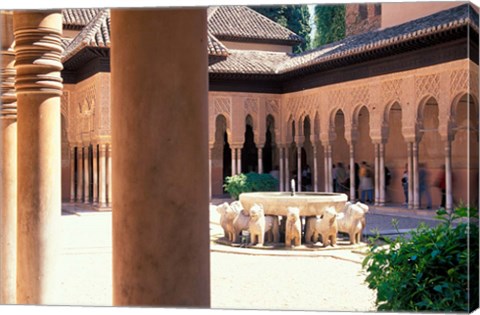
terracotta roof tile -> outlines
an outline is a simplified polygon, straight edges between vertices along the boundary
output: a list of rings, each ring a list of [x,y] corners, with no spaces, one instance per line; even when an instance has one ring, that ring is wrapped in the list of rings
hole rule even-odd
[[[234,50],[230,48],[228,59],[221,61],[209,66],[209,73],[228,73],[251,74],[275,74],[276,67],[290,58],[287,53],[260,51]]]
[[[259,41],[267,41],[293,45],[303,42],[303,38],[272,20],[245,6],[222,6],[220,7],[212,7],[208,9],[208,30],[220,40],[236,40]]]
[[[62,9],[63,21],[63,25],[64,29],[80,29],[87,25],[102,9],[96,8],[92,8],[88,9]]]
[[[208,54],[212,56],[220,56],[225,57],[229,55],[227,48],[214,36],[212,34],[208,33]]]

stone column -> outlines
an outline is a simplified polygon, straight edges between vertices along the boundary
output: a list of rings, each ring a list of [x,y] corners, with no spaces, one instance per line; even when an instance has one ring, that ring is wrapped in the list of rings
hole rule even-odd
[[[414,188],[413,181],[414,180],[413,175],[413,146],[412,142],[408,142],[407,144],[407,148],[408,170],[407,169],[408,177],[408,207],[409,209],[413,209],[414,192]]]
[[[237,149],[237,160],[236,164],[237,168],[237,172],[235,173],[240,174],[242,173],[242,164],[241,155],[242,151],[241,153],[242,148],[240,147],[238,148]]]
[[[16,304],[17,238],[17,108],[14,84],[15,77],[14,56],[10,54],[1,54],[2,67],[1,76],[2,77],[1,86],[0,121],[1,126],[0,131],[0,209],[0,304]]]
[[[302,171],[301,166],[302,168],[301,162],[301,158],[302,146],[303,145],[299,144],[297,146],[297,190],[298,192],[302,191]]]
[[[106,168],[106,144],[102,143],[100,144],[99,145],[99,206],[100,208],[104,208],[107,206],[106,201]]]
[[[73,146],[71,146],[69,151],[70,153],[70,201],[71,203],[75,202],[75,194],[76,190],[75,183],[75,158],[76,160],[75,147]]]
[[[209,145],[208,155],[209,169],[208,167],[209,181],[209,199],[211,202],[212,198],[212,152],[214,148],[214,145]]]
[[[78,202],[82,202],[83,200],[83,149],[81,146],[77,146],[77,192],[76,201]]]
[[[384,207],[385,203],[385,191],[386,187],[385,182],[385,145],[382,141],[379,145],[379,170],[380,174],[379,185],[379,205]]]
[[[60,10],[56,11],[15,11],[13,15],[14,32],[16,45],[15,50],[16,57],[15,66],[17,73],[15,85],[17,93],[18,115],[18,193],[17,298],[17,304],[57,304],[58,291],[56,277],[58,270],[56,265],[59,252],[61,203],[61,138],[60,105],[63,85],[60,73],[63,67],[60,59],[62,51],[61,41],[62,27],[62,15]]]
[[[112,183],[112,144],[109,144],[107,150],[107,202],[109,207],[112,207],[113,202],[113,198],[112,187],[113,187]]]
[[[84,158],[83,162],[84,164],[84,203],[89,203],[90,201],[90,171],[89,150],[89,146],[85,146],[87,147],[84,147]]]
[[[283,149],[285,149],[285,171],[284,184],[284,188],[286,192],[290,191],[290,179],[289,160],[289,147],[287,146]]]
[[[413,203],[414,209],[419,209],[420,205],[419,186],[419,172],[418,151],[418,142],[416,141],[412,143],[412,147],[413,167]]]
[[[285,179],[284,170],[284,148],[281,146],[279,146],[279,189],[281,192],[284,191],[284,177]]]
[[[112,42],[111,55],[112,83],[112,142],[116,150],[113,163],[113,195],[120,198],[114,198],[112,215],[113,231],[113,305],[133,305],[206,308],[210,307],[210,291],[208,169],[208,89],[207,22],[206,9],[188,9],[154,10],[150,9],[112,10],[111,15]],[[176,135],[173,142],[171,135]]]
[[[446,178],[445,176],[446,183],[445,181],[446,187],[446,197],[445,204],[446,210],[450,211],[453,207],[452,188],[452,175],[451,154],[451,141],[447,140],[445,144],[445,172]]]
[[[237,175],[236,174],[237,169],[236,164],[236,148],[232,147],[231,148],[231,176]]]
[[[263,169],[262,152],[262,147],[258,147],[258,173],[261,174],[263,173]]]
[[[330,187],[329,182],[331,180],[329,177],[329,167],[331,168],[331,165],[329,166],[328,149],[328,145],[325,145],[324,148],[324,164],[325,188],[325,192],[329,192]]]
[[[349,160],[350,170],[349,174],[350,180],[350,199],[351,203],[356,201],[356,197],[355,176],[355,151],[354,144],[352,141],[349,146]]]
[[[327,191],[332,192],[333,192],[333,182],[332,167],[333,163],[332,156],[332,146],[329,144],[327,148],[328,158],[328,169],[327,167],[328,177],[329,181],[328,182],[329,190]]]
[[[318,192],[318,167],[317,150],[317,146],[314,145],[313,148],[313,154],[314,168],[313,172],[314,186],[314,192]]]
[[[96,204],[98,203],[98,168],[97,149],[97,144],[94,144],[92,148],[93,168],[93,203]]]
[[[374,143],[374,188],[375,190],[374,203],[377,207],[379,204],[379,189],[380,191],[379,185],[380,183],[379,178],[380,174],[379,165],[379,145],[378,143]]]

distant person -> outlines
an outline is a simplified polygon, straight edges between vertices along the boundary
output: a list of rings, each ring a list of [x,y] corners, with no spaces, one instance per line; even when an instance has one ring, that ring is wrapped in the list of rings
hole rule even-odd
[[[337,163],[336,172],[336,192],[344,193],[346,190],[345,184],[347,179],[347,174],[345,169],[343,165],[343,163],[339,162]]]
[[[309,165],[306,165],[302,172],[302,186],[304,187],[304,191],[311,191],[311,171]]]
[[[354,165],[355,183],[354,182],[355,188],[355,199],[357,200],[359,199],[359,195],[360,179],[359,173],[360,171],[360,167],[358,163],[355,163]]]
[[[421,203],[423,194],[425,194],[426,198],[426,208],[431,210],[432,204],[431,198],[428,186],[428,174],[424,163],[420,163],[419,168],[419,206],[421,206]]]
[[[332,177],[333,183],[332,181],[333,187],[333,191],[336,192],[337,192],[336,188],[337,184],[337,180],[336,167],[334,163],[332,166]]]
[[[441,193],[441,202],[440,207],[442,208],[446,208],[446,182],[445,165],[442,165],[440,172],[437,177],[435,182],[435,186],[440,189]]]
[[[405,165],[405,169],[402,176],[401,181],[404,193],[405,199],[405,205],[408,205],[408,165],[409,164]]]
[[[364,161],[361,164],[359,173],[360,181],[361,201],[364,203],[372,203],[373,201],[373,176],[372,171],[369,165]]]

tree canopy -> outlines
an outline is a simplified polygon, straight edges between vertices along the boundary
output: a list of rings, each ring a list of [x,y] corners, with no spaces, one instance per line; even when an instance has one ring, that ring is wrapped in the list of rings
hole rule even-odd
[[[343,39],[345,36],[345,5],[315,5],[315,16],[314,18],[315,22],[316,30],[313,41],[312,48],[314,48],[330,43]]]
[[[310,14],[307,5],[281,5],[279,6],[253,6],[252,9],[269,18],[294,32],[305,39],[305,42],[295,47],[293,52],[298,53],[310,49],[310,37],[311,27],[309,22],[310,18]]]

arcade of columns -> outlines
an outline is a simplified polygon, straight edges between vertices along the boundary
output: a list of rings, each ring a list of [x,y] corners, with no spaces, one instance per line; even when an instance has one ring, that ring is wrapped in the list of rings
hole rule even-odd
[[[208,82],[207,71],[207,34],[205,9],[184,10],[112,10],[112,76],[111,141],[102,131],[92,136],[92,130],[109,130],[108,108],[93,105],[99,100],[85,95],[80,85],[73,89],[63,86],[60,73],[62,69],[61,56],[62,11],[16,11],[11,15],[15,42],[14,54],[2,50],[1,160],[0,167],[1,175],[0,304],[63,304],[58,299],[59,280],[56,273],[60,247],[61,186],[62,178],[62,121],[66,124],[68,115],[79,115],[80,126],[72,126],[70,160],[72,168],[70,197],[76,201],[97,200],[101,205],[110,203],[115,210],[112,215],[113,235],[112,253],[113,271],[113,305],[135,305],[191,307],[210,307],[208,188],[207,113]],[[176,232],[179,220],[190,233],[175,233],[176,242],[164,242]],[[164,128],[173,131],[178,142],[173,142]],[[112,162],[111,143],[117,148]],[[110,89],[103,89],[104,97],[109,98]],[[173,46],[164,47],[166,37]],[[70,98],[70,107],[61,102]],[[112,193],[123,198],[112,199]],[[191,198],[185,199],[185,190]]]
[[[394,163],[398,172],[403,172],[404,166],[408,163],[409,197],[408,208],[420,208],[419,175],[420,160],[429,160],[430,164],[445,165],[446,181],[446,208],[451,209],[453,205],[452,168],[452,144],[456,145],[457,169],[462,168],[456,182],[462,194],[457,200],[472,200],[466,185],[476,185],[468,177],[478,171],[478,117],[478,66],[467,59],[440,65],[323,87],[282,95],[242,93],[209,92],[210,166],[215,173],[215,164],[221,158],[215,150],[223,139],[218,138],[218,128],[226,132],[231,151],[231,167],[233,175],[241,172],[241,151],[244,144],[245,124],[247,117],[251,119],[255,142],[258,152],[258,171],[262,172],[262,149],[265,143],[266,117],[271,116],[275,122],[276,153],[280,176],[280,191],[288,191],[290,187],[291,171],[297,170],[297,190],[302,191],[301,152],[308,142],[310,147],[307,159],[312,167],[313,190],[332,192],[332,164],[345,159],[350,167],[350,178],[354,178],[354,163],[364,160],[370,162],[375,173],[375,205],[384,205],[386,201],[385,172],[380,172],[386,165],[387,146],[390,150],[389,168]],[[355,200],[355,188],[353,180],[347,192],[351,200]],[[343,115],[343,130],[339,129],[337,115],[340,111]],[[305,135],[305,122],[308,118],[310,135]],[[217,117],[224,117],[224,126],[216,124]],[[345,147],[340,149],[339,140],[343,136],[346,142]],[[392,112],[401,112],[401,116],[390,117]],[[392,134],[393,124],[397,129],[397,135]],[[459,138],[455,143],[455,135],[464,132]],[[439,139],[432,138],[432,133],[438,133]],[[403,202],[403,189],[400,197]],[[432,146],[436,147],[432,154]],[[466,150],[471,145],[471,151]]]

